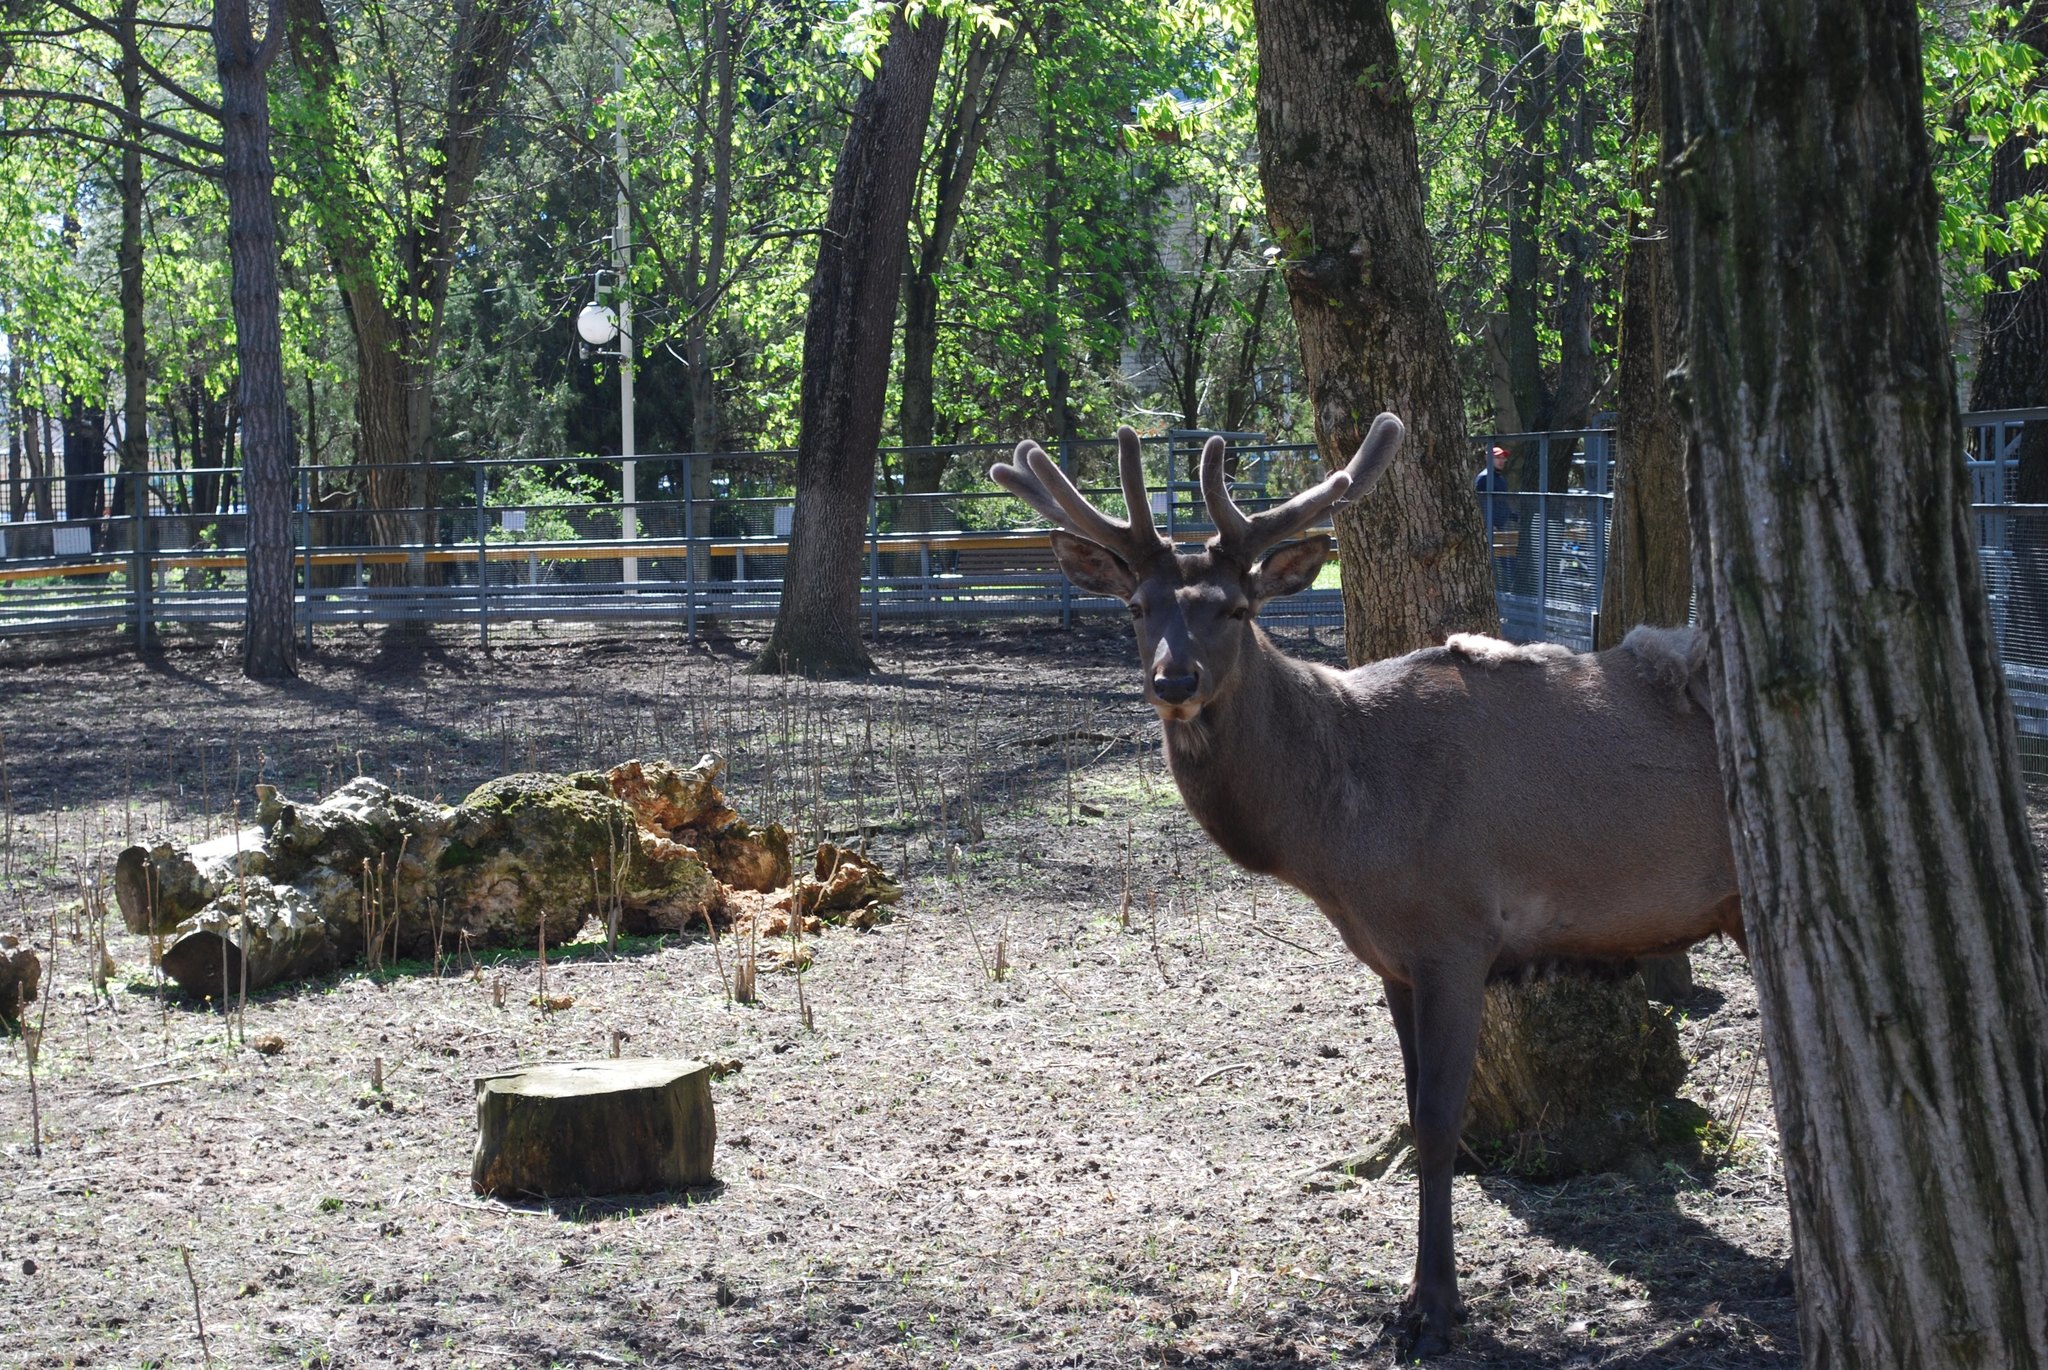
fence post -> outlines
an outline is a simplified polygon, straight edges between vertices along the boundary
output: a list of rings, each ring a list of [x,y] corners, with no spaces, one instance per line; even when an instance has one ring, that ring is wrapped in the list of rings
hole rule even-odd
[[[303,620],[303,637],[305,648],[310,652],[313,645],[312,546],[313,535],[311,521],[314,485],[312,468],[302,466],[299,470],[300,482],[300,498],[302,565],[300,602]]]
[[[1547,505],[1548,492],[1548,471],[1550,452],[1550,437],[1546,434],[1539,438],[1539,475],[1537,517],[1538,524],[1537,625],[1536,630],[1541,640],[1549,640],[1549,625],[1547,586],[1549,525]]]
[[[132,530],[132,554],[130,575],[135,604],[136,645],[139,652],[148,652],[154,647],[154,629],[152,606],[152,564],[149,546],[150,528],[148,503],[149,489],[147,470],[132,473],[133,487],[130,492]]]
[[[1072,628],[1072,584],[1062,572],[1060,579],[1060,621],[1063,629]],[[1059,466],[1072,479],[1073,467],[1070,442],[1066,434],[1061,434]],[[1127,509],[1127,518],[1133,516]]]
[[[697,602],[696,553],[694,511],[695,455],[684,455],[683,460],[683,483],[686,620],[686,641],[691,645],[696,644],[698,607]]]
[[[870,597],[870,635],[879,634],[880,606],[880,578],[878,536],[878,503],[871,489],[867,514],[869,545],[868,557]]]
[[[489,649],[487,548],[486,472],[481,464],[472,466],[476,510],[477,582],[477,612],[481,647]]]

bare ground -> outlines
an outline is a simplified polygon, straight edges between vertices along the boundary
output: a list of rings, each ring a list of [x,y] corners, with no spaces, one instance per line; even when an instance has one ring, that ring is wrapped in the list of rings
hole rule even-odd
[[[492,652],[337,635],[288,688],[256,688],[237,677],[232,643],[183,640],[155,666],[85,647],[0,644],[7,809],[0,925],[57,954],[36,1088],[44,1145],[32,1155],[27,1057],[19,1040],[0,1047],[0,1358],[26,1366],[253,1365],[1032,1365],[1392,1363],[1390,1322],[1413,1256],[1413,1179],[1355,1185],[1313,1168],[1377,1138],[1401,1111],[1398,1051],[1375,982],[1304,899],[1228,867],[1183,813],[1163,773],[1122,630],[1014,628],[884,637],[873,682],[814,686],[741,677],[739,643],[691,650],[664,634],[564,637],[519,630]],[[532,955],[352,973],[252,998],[239,1021],[161,997],[140,938],[110,937],[117,975],[95,996],[76,891],[131,835],[219,831],[259,776],[303,795],[360,771],[450,799],[503,769],[568,769],[710,749],[729,755],[736,806],[817,833],[872,829],[871,850],[909,877],[899,917],[875,932],[828,932],[800,986],[815,1029],[802,1025],[794,975],[764,975],[760,1006],[729,1005],[713,945],[699,936],[549,956],[548,989],[574,1006],[542,1015]],[[1751,979],[1733,950],[1709,945],[1694,958],[1703,990],[1681,1020],[1693,1095],[1735,1138],[1714,1166],[1589,1177],[1556,1187],[1461,1175],[1455,1201],[1468,1326],[1447,1366],[1754,1367],[1797,1363],[1786,1218]],[[468,1189],[474,1077],[526,1059],[604,1055],[617,1031],[629,1052],[741,1062],[718,1086],[719,1183],[684,1196],[525,1207],[477,1200]]]

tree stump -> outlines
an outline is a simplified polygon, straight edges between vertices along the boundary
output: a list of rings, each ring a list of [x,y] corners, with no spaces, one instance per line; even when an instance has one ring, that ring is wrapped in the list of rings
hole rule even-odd
[[[1632,975],[1614,980],[1565,975],[1528,984],[1499,984],[1489,987],[1463,1136],[1483,1162],[1541,1182],[1621,1168],[1640,1157],[1657,1153],[1696,1161],[1707,1116],[1696,1104],[1675,1095],[1685,1070],[1675,1024],[1648,1001],[1641,978]]]
[[[715,1132],[708,1063],[675,1059],[614,1059],[593,1061],[548,1063],[477,1079],[478,1136],[471,1181],[478,1194],[533,1197],[670,1191],[711,1181]]]

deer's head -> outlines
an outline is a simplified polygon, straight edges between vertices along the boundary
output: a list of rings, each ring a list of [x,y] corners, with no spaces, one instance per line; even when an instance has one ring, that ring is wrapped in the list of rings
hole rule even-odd
[[[1186,722],[1230,689],[1253,634],[1252,621],[1264,603],[1311,586],[1330,552],[1325,536],[1286,543],[1326,512],[1367,489],[1393,459],[1405,432],[1395,415],[1382,413],[1347,467],[1275,508],[1247,516],[1231,498],[1225,473],[1225,441],[1211,436],[1199,463],[1202,492],[1217,531],[1199,552],[1179,552],[1157,532],[1151,520],[1138,436],[1128,426],[1118,430],[1119,468],[1129,519],[1113,519],[1089,502],[1036,442],[1020,442],[1012,461],[991,468],[991,478],[1053,522],[1052,549],[1068,579],[1084,590],[1121,599],[1133,614],[1144,675],[1144,694],[1163,719]]]

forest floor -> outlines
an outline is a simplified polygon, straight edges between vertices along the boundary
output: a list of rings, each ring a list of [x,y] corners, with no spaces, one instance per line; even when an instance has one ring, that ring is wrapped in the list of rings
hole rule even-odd
[[[1356,1185],[1315,1168],[1378,1138],[1402,1111],[1399,1056],[1378,984],[1304,898],[1228,866],[1184,813],[1161,764],[1124,627],[1014,627],[883,636],[871,681],[822,686],[742,676],[744,643],[688,648],[669,633],[507,634],[494,649],[335,635],[283,689],[243,682],[231,640],[181,639],[154,664],[65,644],[0,643],[6,822],[0,928],[57,955],[35,1087],[44,1145],[33,1155],[28,1064],[19,1039],[0,1045],[0,1361],[27,1366],[355,1366],[1391,1364],[1390,1324],[1414,1254],[1414,1179]],[[231,1019],[161,994],[143,941],[112,930],[109,990],[95,992],[78,893],[131,837],[222,832],[260,777],[307,797],[359,772],[452,800],[506,769],[566,770],[717,749],[731,760],[728,795],[747,817],[794,822],[805,836],[871,828],[871,852],[906,879],[897,916],[873,932],[828,931],[802,981],[807,1030],[791,974],[764,974],[759,1005],[730,1005],[713,945],[701,935],[632,943],[613,961],[594,940],[548,958],[548,990],[574,1004],[543,1015],[532,955],[351,972],[255,996]],[[1455,1198],[1466,1327],[1445,1366],[1754,1367],[1797,1363],[1786,1212],[1752,982],[1738,953],[1714,943],[1695,952],[1700,993],[1679,1015],[1692,1095],[1733,1139],[1709,1165],[1594,1176],[1552,1186],[1461,1174]],[[680,1197],[522,1206],[478,1200],[468,1186],[476,1077],[524,1060],[606,1055],[616,1031],[630,1054],[739,1062],[717,1086],[718,1183]]]

